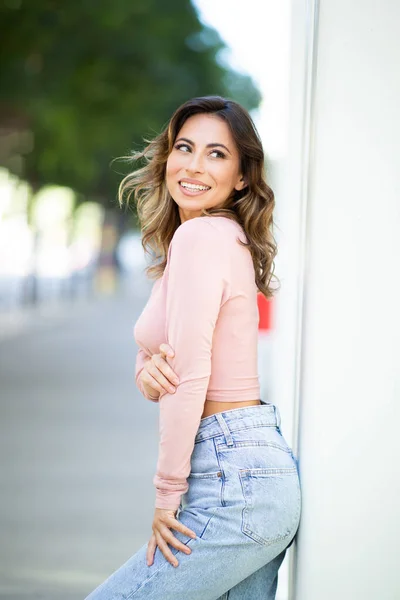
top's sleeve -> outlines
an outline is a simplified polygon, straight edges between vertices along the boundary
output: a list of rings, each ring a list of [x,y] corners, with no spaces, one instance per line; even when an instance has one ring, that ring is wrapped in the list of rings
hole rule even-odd
[[[151,397],[145,390],[139,378],[139,376],[144,367],[147,360],[150,360],[151,357],[144,352],[142,348],[139,348],[136,358],[135,373],[135,378],[136,384],[139,390],[145,398],[154,402],[158,402],[159,398],[157,397]]]
[[[213,333],[221,306],[230,295],[227,249],[226,243],[218,230],[208,222],[199,217],[183,223],[176,231],[170,245],[168,257],[169,265],[166,305],[166,341],[174,350],[174,357],[167,357],[168,363],[180,378],[175,393],[161,392],[159,403],[159,451],[156,474],[153,479],[156,490],[156,507],[175,510],[179,507],[181,496],[188,488],[187,478],[190,472],[190,460],[204,405],[211,372],[211,357]]]

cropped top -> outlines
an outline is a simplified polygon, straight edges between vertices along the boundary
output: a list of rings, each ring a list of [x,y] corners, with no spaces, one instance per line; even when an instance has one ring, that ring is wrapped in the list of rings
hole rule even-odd
[[[168,343],[174,351],[174,356],[165,358],[180,380],[174,393],[163,392],[155,402],[159,402],[159,449],[157,467],[153,480],[156,490],[156,508],[177,510],[181,497],[188,489],[187,479],[191,466],[190,460],[206,399],[223,402],[235,402],[260,398],[260,387],[257,360],[259,318],[254,266],[249,249],[239,244],[237,238],[248,241],[240,224],[227,217],[205,216],[190,219],[182,223],[176,230],[168,248],[167,261],[163,274],[153,285],[149,299],[134,327],[134,337],[139,347],[136,362],[136,383],[143,395],[149,399],[141,384],[139,376],[147,360],[160,351],[159,344]]]

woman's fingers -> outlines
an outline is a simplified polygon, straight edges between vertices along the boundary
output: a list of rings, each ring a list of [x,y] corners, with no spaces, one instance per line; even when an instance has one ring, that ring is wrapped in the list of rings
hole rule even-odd
[[[168,527],[161,529],[160,531],[161,536],[162,535],[164,540],[172,546],[181,551],[187,554],[191,554],[191,549],[176,538]]]
[[[179,379],[175,373],[162,356],[161,354],[155,354],[152,358],[154,364],[165,377],[168,381],[168,383],[172,383],[176,385],[179,383]]]
[[[196,538],[196,533],[181,523],[179,520],[175,519],[173,529],[179,531],[185,535],[190,537],[194,539]]]
[[[172,566],[177,567],[179,563],[169,548],[166,542],[163,537],[159,531],[156,531],[155,535],[157,544],[165,558]]]
[[[148,544],[146,554],[146,561],[148,566],[152,565],[154,560],[154,556],[155,550],[157,546],[155,534],[153,533]]]
[[[176,384],[179,384],[179,379],[176,374],[171,368],[168,364],[166,360],[164,360],[164,368],[163,372],[170,381]],[[166,343],[163,343],[159,345],[160,351],[160,355],[154,355],[156,356],[160,356],[163,360],[165,355],[165,357],[173,357],[175,354],[174,350]]]
[[[160,370],[158,366],[151,361],[147,366],[146,370],[147,374],[151,379],[148,383],[160,392],[168,392],[172,395],[175,391],[175,388],[167,378],[163,374]],[[157,382],[157,385],[153,386],[153,381]]]
[[[174,516],[177,511],[172,511],[160,509],[156,509],[156,515],[153,524],[153,531],[155,536],[156,542],[164,556],[173,566],[177,566],[178,562],[176,557],[171,551],[168,544],[173,547],[183,552],[188,555],[191,554],[191,550],[187,545],[183,543],[174,536],[171,529],[175,529],[192,538],[196,538],[196,533],[184,525]]]
[[[179,379],[168,363],[165,357],[174,355],[173,349],[168,344],[164,343],[160,345],[160,353],[153,354],[150,360],[147,361],[143,369],[141,376],[141,381],[146,385],[155,391],[161,393],[167,392],[172,394],[176,392],[176,387],[179,383]]]
[[[165,390],[158,382],[150,373],[147,368],[144,368],[141,375],[141,379],[144,384],[149,387],[158,392],[163,393]]]
[[[159,347],[161,353],[165,354],[166,356],[173,357],[175,353],[174,352],[170,345],[166,343],[162,343]]]

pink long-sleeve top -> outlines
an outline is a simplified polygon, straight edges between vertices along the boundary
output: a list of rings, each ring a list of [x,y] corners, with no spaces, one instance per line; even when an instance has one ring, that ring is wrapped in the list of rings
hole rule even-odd
[[[175,393],[162,392],[158,398],[159,406],[159,451],[156,473],[153,479],[156,490],[156,508],[177,510],[181,497],[188,489],[187,479],[191,466],[190,460],[205,401],[236,402],[261,398],[257,362],[258,328],[259,317],[254,267],[249,250],[238,243],[237,238],[247,242],[244,231],[238,223],[226,217],[207,216],[193,218],[182,223],[176,230],[169,246],[166,266],[162,276],[154,282],[148,302],[134,326],[134,336],[139,348],[136,363],[136,382],[143,395],[149,399],[141,384],[139,376],[147,359],[159,351],[160,343],[168,343],[176,354],[166,359],[179,378]]]

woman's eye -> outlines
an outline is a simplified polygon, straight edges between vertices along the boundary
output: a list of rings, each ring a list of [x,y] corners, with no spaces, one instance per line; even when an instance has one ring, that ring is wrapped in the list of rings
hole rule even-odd
[[[178,150],[182,150],[184,148],[188,149],[189,150],[190,150],[189,146],[186,144],[178,144],[174,147]],[[186,153],[186,150],[185,151]]]
[[[210,153],[212,154],[216,154],[218,158],[225,158],[225,154],[220,151],[216,150],[214,150]]]
[[[182,143],[175,145],[175,149],[185,152],[191,152],[191,148],[189,145]],[[220,158],[225,158],[225,154],[222,152],[218,150],[214,150],[210,152],[210,156],[215,155],[215,157]]]

